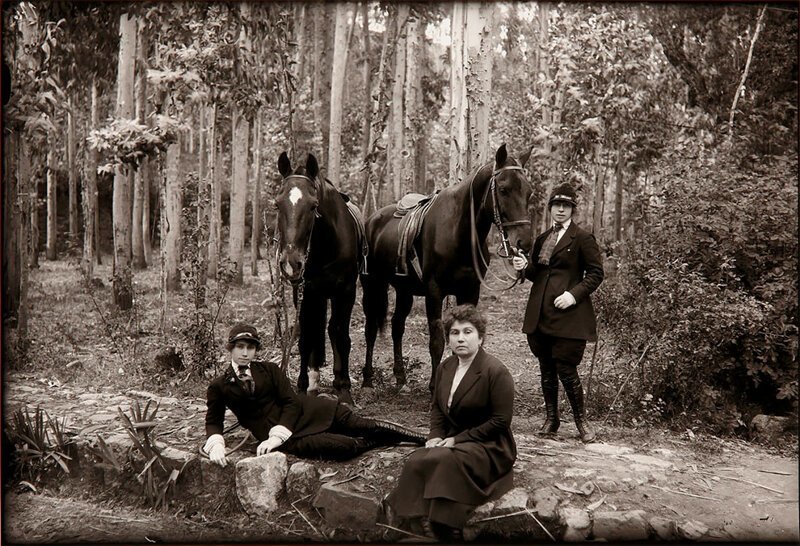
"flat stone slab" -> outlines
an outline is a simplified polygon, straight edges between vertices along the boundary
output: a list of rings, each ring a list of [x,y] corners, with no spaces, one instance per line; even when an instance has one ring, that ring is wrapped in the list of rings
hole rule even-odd
[[[286,477],[288,473],[288,462],[285,454],[277,452],[255,457],[248,457],[236,463],[236,494],[246,512],[250,515],[267,515],[278,509],[278,498],[284,490]]]
[[[592,533],[595,539],[602,539],[610,541],[634,541],[647,539],[649,534],[649,525],[645,517],[646,513],[642,510],[635,510],[631,511],[605,511],[595,512]]]
[[[598,443],[587,444],[584,448],[587,451],[604,455],[618,455],[629,454],[633,452],[631,448],[623,446],[618,446],[610,444]]]
[[[660,468],[670,468],[674,466],[674,463],[648,455],[629,453],[622,453],[621,457],[639,464],[649,466],[654,466]]]
[[[324,484],[318,491],[313,502],[314,506],[323,510],[324,519],[332,527],[358,530],[363,529],[373,529],[381,512],[380,505],[377,499],[360,493],[354,492],[333,484]]]

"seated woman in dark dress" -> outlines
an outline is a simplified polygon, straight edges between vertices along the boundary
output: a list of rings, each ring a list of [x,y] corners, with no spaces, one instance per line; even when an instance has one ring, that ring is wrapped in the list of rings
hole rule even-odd
[[[388,509],[412,527],[429,527],[438,538],[444,540],[460,540],[463,527],[474,508],[510,490],[513,485],[512,467],[516,459],[516,447],[510,427],[513,413],[514,385],[512,376],[502,362],[482,350],[486,321],[482,314],[472,305],[461,305],[449,310],[443,318],[445,331],[453,355],[442,362],[437,370],[431,408],[431,428],[425,447],[414,451],[405,464],[397,486],[386,498]]]

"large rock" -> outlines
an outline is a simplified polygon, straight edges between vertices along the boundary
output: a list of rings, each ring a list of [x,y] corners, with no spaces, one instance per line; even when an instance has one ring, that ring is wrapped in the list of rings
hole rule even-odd
[[[756,439],[763,440],[776,440],[786,433],[792,431],[797,432],[797,420],[787,417],[759,414],[754,417],[751,421],[750,426],[751,435]]]
[[[251,515],[263,515],[271,513],[278,508],[278,497],[284,491],[286,478],[288,473],[288,463],[285,453],[271,453],[257,457],[249,457],[236,462],[235,473],[236,493],[245,511]]]
[[[701,522],[689,520],[678,524],[676,529],[678,537],[685,540],[697,541],[703,539],[708,534],[709,530],[707,526]]]
[[[658,516],[655,516],[649,519],[649,524],[653,532],[653,536],[655,539],[663,541],[672,540],[676,538],[676,524],[674,520]]]
[[[585,541],[591,532],[592,524],[591,519],[587,511],[579,508],[571,507],[563,507],[560,511],[560,517],[563,530],[561,539],[568,542],[581,542]]]
[[[311,495],[317,490],[320,484],[319,472],[316,466],[306,462],[295,462],[289,469],[286,481],[286,488],[290,499],[301,499]]]
[[[603,511],[594,513],[593,533],[594,539],[602,539],[610,541],[639,541],[647,539],[649,534],[649,526],[643,510],[635,510],[631,511]]]
[[[380,504],[377,499],[366,495],[348,490],[336,485],[325,484],[319,489],[312,504],[323,511],[323,515],[327,523],[333,527],[358,530],[359,529],[373,529],[381,513]]]
[[[560,496],[554,488],[548,486],[536,490],[533,496],[534,510],[540,519],[552,522],[557,521],[558,517],[558,507],[561,500]]]
[[[519,513],[527,509],[529,494],[524,488],[518,487],[509,491],[495,501],[486,503],[475,510],[464,529],[464,540],[473,541],[479,537],[483,540],[497,541],[521,536],[529,537],[531,526],[534,522],[527,513]]]

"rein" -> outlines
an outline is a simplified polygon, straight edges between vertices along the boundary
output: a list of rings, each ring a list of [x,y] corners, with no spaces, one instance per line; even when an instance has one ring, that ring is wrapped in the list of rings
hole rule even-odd
[[[516,165],[502,167],[494,171],[481,201],[481,207],[485,206],[490,192],[492,194],[493,208],[492,212],[493,216],[492,221],[500,233],[501,239],[501,244],[497,252],[498,258],[509,259],[514,252],[508,238],[505,228],[523,225],[530,225],[530,220],[516,220],[503,222],[498,202],[497,193],[496,177],[504,171],[517,170],[523,171],[523,167]],[[516,285],[521,279],[520,275],[516,276],[512,284],[502,289],[491,287],[486,281],[486,276],[481,274],[477,258],[480,257],[482,264],[489,273],[489,264],[480,247],[477,240],[477,215],[475,211],[473,185],[477,171],[470,181],[470,231],[473,268],[481,284],[490,290],[496,291],[501,290],[508,290]]]

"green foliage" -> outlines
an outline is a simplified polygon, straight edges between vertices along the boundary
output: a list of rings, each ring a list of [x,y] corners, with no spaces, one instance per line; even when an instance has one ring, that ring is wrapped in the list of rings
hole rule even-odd
[[[112,119],[108,125],[99,129],[92,131],[87,139],[90,145],[106,156],[107,163],[98,168],[99,173],[113,173],[117,166],[127,166],[137,169],[144,159],[154,156],[165,151],[169,145],[177,140],[178,132],[182,127],[175,119],[165,116],[156,116],[155,123],[152,127],[138,123],[131,119]]]
[[[27,407],[18,410],[13,414],[9,432],[10,439],[14,444],[17,470],[27,477],[29,481],[38,482],[49,470],[57,468],[68,474],[70,472],[66,462],[72,459],[68,454],[69,448],[74,442],[65,432],[66,417],[61,421],[51,417],[37,405],[32,416]]]
[[[615,336],[621,353],[638,354],[649,341],[653,343],[640,391],[663,399],[663,417],[677,420],[700,419],[712,429],[730,432],[742,424],[743,412],[757,408],[768,413],[780,413],[797,406],[797,191],[794,171],[797,158],[749,158],[717,151],[689,160],[671,155],[658,165],[661,190],[650,202],[645,238],[627,248],[616,275],[602,285],[598,298],[604,325]]]
[[[130,418],[118,407],[118,412],[124,428],[133,442],[133,447],[129,455],[129,462],[136,479],[142,486],[146,502],[150,507],[166,509],[170,493],[174,492],[174,488],[177,480],[188,461],[179,469],[175,467],[161,455],[162,449],[156,445],[152,436],[153,431],[157,424],[156,417],[158,410],[158,403],[150,412],[151,400],[142,408],[138,400],[134,402],[130,409]],[[140,471],[137,465],[146,460]]]

